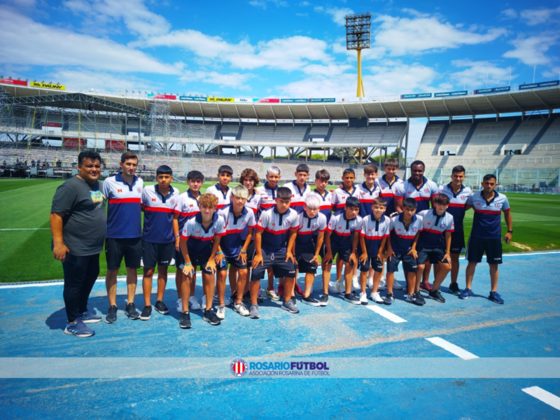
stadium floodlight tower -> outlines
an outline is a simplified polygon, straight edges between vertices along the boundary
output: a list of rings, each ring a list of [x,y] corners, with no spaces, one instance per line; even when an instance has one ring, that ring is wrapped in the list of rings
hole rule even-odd
[[[346,15],[346,40],[347,50],[357,50],[357,74],[358,78],[357,87],[357,97],[361,97],[365,96],[361,71],[361,50],[370,48],[371,16],[371,12],[358,14]]]

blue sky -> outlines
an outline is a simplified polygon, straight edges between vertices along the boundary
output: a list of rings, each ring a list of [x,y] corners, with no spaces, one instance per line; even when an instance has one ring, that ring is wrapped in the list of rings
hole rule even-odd
[[[558,2],[539,0],[531,2],[514,1],[507,3],[474,0],[469,2],[401,1],[350,1],[252,0],[220,1],[64,0],[1,0],[0,8],[0,75],[62,83],[69,89],[131,90],[238,97],[354,97],[356,90],[356,55],[345,50],[344,16],[349,12],[372,12],[372,48],[364,52],[363,72],[366,97],[390,97],[397,94],[457,90],[506,85],[533,81],[533,71],[537,81],[559,79],[560,9]]]

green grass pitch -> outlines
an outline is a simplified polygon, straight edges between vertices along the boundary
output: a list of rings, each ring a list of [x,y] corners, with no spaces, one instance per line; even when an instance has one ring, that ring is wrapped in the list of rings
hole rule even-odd
[[[51,202],[56,189],[63,181],[57,180],[0,180],[0,265],[1,269],[0,282],[18,282],[64,278],[60,262],[53,259],[51,249],[51,236],[49,228],[49,218]],[[514,224],[513,244],[504,245],[504,252],[517,252],[560,249],[560,196],[519,194],[507,194],[511,205]],[[473,211],[468,211],[465,222],[467,238],[470,231]],[[184,182],[173,184],[182,192],[188,188]],[[105,257],[100,259],[102,277],[106,271]],[[204,190],[215,183],[205,183]],[[506,230],[504,222],[502,224],[504,234]],[[124,266],[120,274],[125,275]]]

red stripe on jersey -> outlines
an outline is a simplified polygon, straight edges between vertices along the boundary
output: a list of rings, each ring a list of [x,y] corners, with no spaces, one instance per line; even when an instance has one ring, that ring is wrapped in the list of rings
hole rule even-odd
[[[397,234],[398,237],[404,239],[414,239],[416,235],[411,235],[413,236],[407,235],[401,235]]]
[[[260,207],[264,208],[268,208],[272,207],[277,203],[261,203]]]
[[[321,205],[320,208],[320,210],[332,209],[332,205]]]
[[[151,207],[145,207],[145,211],[159,212],[166,213],[172,213],[173,211],[174,210],[169,208]]]
[[[440,231],[432,229],[423,229],[424,232],[428,232],[436,234],[442,234],[445,232],[441,231]]]
[[[334,231],[334,233],[340,236],[349,236],[354,232],[342,232]]]
[[[396,195],[392,193],[381,193],[380,196],[383,197],[393,197]]]
[[[463,204],[459,203],[451,203],[450,202],[449,207],[455,207],[459,208],[467,206],[466,205],[466,203]]]
[[[120,199],[111,199],[109,200],[109,204],[119,204],[132,203],[136,203],[140,204],[141,202],[141,198],[124,198]]]
[[[242,229],[226,229],[226,233],[242,233],[244,229],[245,228],[240,228]]]
[[[269,229],[270,228],[264,228],[260,226],[257,225],[258,228],[265,231],[269,233],[276,234],[283,234],[289,231],[287,230],[289,229],[279,230],[277,231]]]
[[[373,236],[369,236],[363,233],[361,233],[361,236],[364,237],[369,240],[379,240],[384,238],[382,237],[388,236],[390,235]]]
[[[314,233],[316,231],[298,231],[298,235],[309,235]]]
[[[192,238],[203,241],[209,241],[213,239],[213,237],[201,237],[203,236],[199,237],[194,235],[191,235]],[[216,234],[216,236],[220,236],[218,235]]]
[[[475,212],[485,214],[491,214],[495,215],[501,213],[501,210],[496,211],[488,210],[481,210],[474,208]]]

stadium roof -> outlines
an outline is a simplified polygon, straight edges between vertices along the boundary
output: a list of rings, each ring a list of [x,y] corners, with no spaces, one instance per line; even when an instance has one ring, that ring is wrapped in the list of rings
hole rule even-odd
[[[549,111],[560,109],[560,87],[515,91],[485,95],[468,95],[459,97],[377,101],[290,104],[282,103],[239,103],[197,102],[174,100],[169,101],[172,114],[179,116],[220,119],[293,120],[345,120],[352,118],[385,119],[451,117],[500,114],[520,112]],[[83,103],[83,99],[77,99],[77,94],[83,97],[96,98],[96,110],[114,110],[111,104],[120,104],[121,112],[148,113],[153,99],[134,96],[113,95],[88,92],[59,91],[55,90],[2,84],[0,87],[12,97],[7,99],[7,103],[24,104],[39,103],[52,106],[73,108],[78,101]]]

